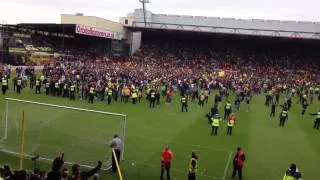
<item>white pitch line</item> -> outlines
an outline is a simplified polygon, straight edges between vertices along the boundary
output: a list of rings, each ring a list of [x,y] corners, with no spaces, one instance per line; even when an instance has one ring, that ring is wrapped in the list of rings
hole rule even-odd
[[[228,167],[229,167],[232,156],[232,152],[231,150],[226,164],[224,171],[224,174],[222,180],[226,180],[227,173],[228,171]]]

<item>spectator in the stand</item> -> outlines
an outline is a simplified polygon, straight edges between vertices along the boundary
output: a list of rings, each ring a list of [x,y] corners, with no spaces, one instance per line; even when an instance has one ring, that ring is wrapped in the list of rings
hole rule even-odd
[[[61,169],[64,163],[63,157],[64,159],[64,154],[61,154],[63,155],[56,157],[58,158],[55,158],[53,162],[52,169],[48,174],[47,176],[47,180],[54,180],[61,179],[62,177]]]
[[[86,180],[91,177],[95,175],[96,173],[100,171],[102,164],[102,162],[100,161],[98,161],[98,165],[94,168],[89,171],[88,172],[84,171],[81,172],[80,167],[78,164],[74,164],[72,167],[72,175],[71,179],[74,180]]]

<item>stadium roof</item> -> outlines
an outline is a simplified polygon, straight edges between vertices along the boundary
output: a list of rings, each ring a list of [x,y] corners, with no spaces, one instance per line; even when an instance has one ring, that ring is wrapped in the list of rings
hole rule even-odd
[[[264,20],[256,19],[248,20],[228,18],[207,17],[199,16],[181,16],[177,15],[155,14],[149,11],[146,11],[146,24],[144,21],[144,14],[143,9],[136,9],[133,14],[132,19],[132,24],[125,25],[126,27],[137,28],[162,29],[167,30],[192,31],[197,32],[206,32],[213,33],[232,34],[247,35],[281,37],[292,38],[311,39],[315,39],[320,40],[320,22],[285,21],[271,20]]]
[[[24,23],[20,24],[17,24],[18,27],[32,29],[40,31],[44,31],[57,33],[70,34],[75,34],[75,24],[51,24],[33,23]]]

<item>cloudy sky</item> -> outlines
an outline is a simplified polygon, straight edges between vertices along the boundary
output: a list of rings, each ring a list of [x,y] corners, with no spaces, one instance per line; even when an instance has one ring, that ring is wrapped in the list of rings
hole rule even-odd
[[[188,15],[207,16],[229,17],[247,19],[266,19],[289,20],[320,21],[320,0],[239,0],[152,0],[148,0],[151,2],[147,5],[147,9],[155,13],[168,14]],[[0,24],[4,23],[9,24],[19,23],[23,22],[28,23],[32,22],[45,23],[60,23],[60,14],[65,13],[74,14],[78,12],[86,15],[97,16],[107,19],[118,21],[119,16],[124,16],[135,9],[142,7],[138,0],[0,0]]]

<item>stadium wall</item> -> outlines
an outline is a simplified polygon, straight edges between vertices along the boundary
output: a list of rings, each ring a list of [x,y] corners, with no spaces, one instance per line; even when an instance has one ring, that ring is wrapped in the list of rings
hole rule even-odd
[[[126,34],[122,25],[119,23],[111,21],[101,18],[92,16],[74,15],[66,14],[62,14],[61,17],[61,24],[78,24],[93,27],[110,31],[114,32],[121,33],[122,38],[126,38]]]

